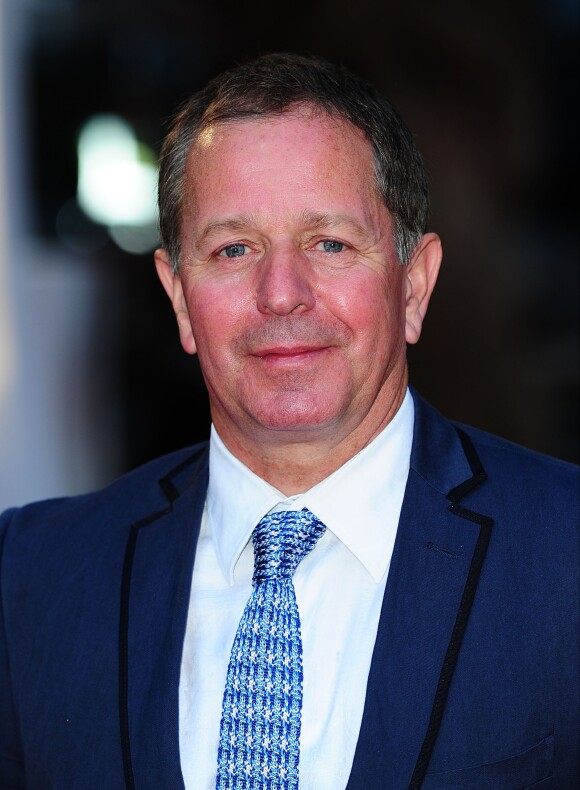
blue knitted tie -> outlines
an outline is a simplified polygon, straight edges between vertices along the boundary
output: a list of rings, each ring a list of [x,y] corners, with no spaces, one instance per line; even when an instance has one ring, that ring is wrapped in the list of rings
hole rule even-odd
[[[312,549],[325,530],[324,525],[306,508],[300,511],[287,511],[274,513],[262,519],[253,532],[254,556],[253,591],[242,616],[234,641],[228,668],[222,709],[216,790],[297,790],[298,780],[302,695],[302,646],[299,616],[292,576],[299,563]]]

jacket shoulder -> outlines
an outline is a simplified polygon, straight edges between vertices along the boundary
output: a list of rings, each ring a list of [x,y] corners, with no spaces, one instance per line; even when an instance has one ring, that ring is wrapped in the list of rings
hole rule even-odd
[[[575,464],[534,451],[502,438],[470,426],[459,423],[452,423],[456,428],[469,436],[482,462],[488,476],[502,474],[523,485],[527,489],[535,487],[540,481],[543,486],[550,485],[556,486],[558,491],[568,490],[571,495],[578,497],[578,486],[580,475],[580,468]]]
[[[208,441],[170,453],[153,460],[115,480],[101,489],[80,495],[44,500],[9,509],[0,515],[0,541],[9,527],[16,527],[20,530],[36,530],[44,532],[53,528],[62,533],[68,524],[74,524],[76,531],[94,531],[95,527],[100,535],[117,524],[127,525],[152,512],[166,506],[175,486],[188,487],[188,478],[195,475],[207,462]]]
[[[539,570],[545,577],[577,579],[578,570],[577,553],[580,534],[580,469],[576,465],[535,452],[471,427],[458,425],[471,441],[484,470],[485,480],[470,493],[461,504],[491,518],[493,522],[493,545],[507,556],[520,557],[521,568],[529,568],[532,556],[536,558]]]

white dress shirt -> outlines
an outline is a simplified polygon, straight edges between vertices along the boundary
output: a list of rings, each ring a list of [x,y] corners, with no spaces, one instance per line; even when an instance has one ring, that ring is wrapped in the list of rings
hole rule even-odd
[[[215,784],[222,700],[230,651],[241,615],[252,591],[253,557],[251,532],[264,515],[274,510],[309,508],[328,529],[297,569],[293,578],[301,620],[304,680],[299,774],[301,790],[343,790],[348,782],[360,729],[368,677],[384,592],[409,469],[414,413],[413,400],[408,390],[400,409],[383,431],[364,449],[327,478],[302,495],[287,497],[250,471],[226,449],[213,427],[210,442],[210,469],[209,486],[196,555],[182,661],[179,694],[179,721],[181,768],[187,790],[214,790]]]

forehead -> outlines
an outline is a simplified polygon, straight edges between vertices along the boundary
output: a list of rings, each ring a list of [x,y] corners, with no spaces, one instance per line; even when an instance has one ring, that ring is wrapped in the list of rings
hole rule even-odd
[[[322,143],[335,150],[337,145],[342,148],[343,144],[357,140],[362,148],[371,154],[371,146],[364,133],[360,128],[339,116],[333,116],[322,108],[307,104],[297,104],[279,114],[229,121],[219,121],[203,128],[194,141],[190,153],[207,150],[221,142],[236,140],[240,142],[253,138],[258,139],[267,135],[270,129],[283,138],[311,138],[313,142]]]
[[[209,191],[214,199],[238,190],[249,192],[259,185],[271,184],[274,190],[284,189],[289,198],[301,190],[305,194],[319,187],[330,192],[338,188],[359,193],[376,192],[372,148],[362,130],[347,121],[333,117],[322,111],[306,107],[293,110],[280,116],[219,123],[204,128],[191,147],[186,166],[186,196],[200,203]]]
[[[280,116],[221,123],[205,128],[195,141],[189,154],[186,169],[183,220],[183,231],[191,221],[195,224],[223,215],[252,212],[267,216],[275,223],[300,211],[342,212],[375,213],[378,196],[374,174],[372,147],[362,131],[349,122],[309,108],[299,108]]]

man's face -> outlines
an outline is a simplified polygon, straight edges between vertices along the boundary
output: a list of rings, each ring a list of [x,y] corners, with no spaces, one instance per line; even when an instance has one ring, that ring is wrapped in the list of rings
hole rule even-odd
[[[208,388],[213,421],[227,445],[228,439],[266,444],[326,440],[337,442],[369,423],[369,439],[382,427],[381,420],[399,404],[406,385],[405,338],[412,286],[406,269],[396,258],[391,217],[375,190],[371,147],[359,130],[350,124],[304,110],[278,117],[216,125],[206,130],[193,147],[188,160],[182,228],[181,276],[172,280],[163,251],[157,254],[158,269],[178,316],[182,344],[189,353],[197,351]]]

